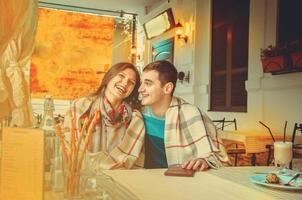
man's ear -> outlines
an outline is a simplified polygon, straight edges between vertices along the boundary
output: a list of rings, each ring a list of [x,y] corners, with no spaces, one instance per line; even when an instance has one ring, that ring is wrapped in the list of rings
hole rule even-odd
[[[173,90],[174,86],[175,85],[171,82],[169,82],[165,84],[164,89],[164,93],[167,94],[171,94]]]

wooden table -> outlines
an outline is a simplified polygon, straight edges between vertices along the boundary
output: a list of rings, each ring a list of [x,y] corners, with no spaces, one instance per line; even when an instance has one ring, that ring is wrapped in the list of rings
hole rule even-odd
[[[265,132],[253,131],[220,131],[221,137],[224,140],[228,140],[236,142],[243,143],[244,146],[246,151],[246,154],[252,154],[252,158],[251,162],[254,166],[256,162],[256,153],[261,153],[269,151],[268,150],[265,146],[269,144],[273,144],[272,138],[269,133]],[[273,135],[276,141],[282,141],[283,139],[283,135],[281,134],[275,134]],[[291,134],[286,136],[286,141],[291,141]],[[302,141],[302,137],[298,135],[297,140],[298,141]]]

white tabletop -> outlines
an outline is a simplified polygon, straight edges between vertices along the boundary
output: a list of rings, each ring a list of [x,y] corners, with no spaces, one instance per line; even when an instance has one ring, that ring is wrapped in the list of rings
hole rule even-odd
[[[234,199],[247,200],[255,199],[276,200],[278,199],[283,200],[301,200],[302,194],[301,190],[295,191],[278,190],[257,185],[254,184],[249,181],[249,177],[256,171],[267,171],[272,170],[272,168],[266,167],[226,167],[218,170],[211,170],[204,172],[197,172],[194,177],[172,177],[162,175],[166,169],[143,170],[110,170],[104,171],[107,175],[111,176],[116,182],[122,185],[138,197],[138,199],[147,200],[164,200],[168,199],[179,200],[186,200],[213,199],[217,200],[221,199],[226,200],[236,200]]]

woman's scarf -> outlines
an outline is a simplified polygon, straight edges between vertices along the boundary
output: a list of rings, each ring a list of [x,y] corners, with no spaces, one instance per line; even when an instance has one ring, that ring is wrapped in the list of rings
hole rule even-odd
[[[127,103],[123,102],[121,103],[115,111],[112,105],[106,97],[102,98],[103,97],[98,97],[94,102],[92,105],[90,112],[90,117],[92,117],[96,111],[100,111],[102,115],[103,122],[108,126],[115,127],[125,126],[127,128],[131,119],[131,116],[132,112],[131,108]]]
[[[93,152],[97,152],[101,150],[105,152],[110,153],[123,139],[126,130],[129,125],[131,118],[132,111],[130,106],[126,102],[122,102],[115,111],[112,105],[106,97],[98,97],[93,103],[89,112],[89,116],[92,117],[96,112],[100,112],[102,116],[101,117],[101,121],[98,123],[92,136],[92,142],[89,149]]]
[[[86,155],[92,159],[93,166],[91,163],[92,170],[107,169],[128,168],[142,167],[144,162],[143,148],[145,132],[143,119],[141,113],[136,110],[132,111],[130,106],[126,103],[122,103],[116,111],[116,113],[108,101],[101,97],[84,97],[73,101],[70,112],[66,116],[67,123],[63,124],[67,126],[66,131],[68,130],[68,117],[72,112],[76,122],[76,129],[80,130],[83,123],[82,122],[85,117],[93,116],[95,112],[100,112],[102,116],[99,118],[102,119],[98,122],[91,139],[93,145],[97,144],[94,150]]]

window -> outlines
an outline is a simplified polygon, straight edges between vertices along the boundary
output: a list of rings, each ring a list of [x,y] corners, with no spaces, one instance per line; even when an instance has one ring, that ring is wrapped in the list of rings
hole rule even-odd
[[[162,41],[159,42],[153,45],[152,46],[152,54],[153,56],[152,61],[165,60],[169,61],[169,62],[173,63],[173,59],[174,43],[174,38],[170,38],[170,39]]]
[[[278,9],[278,28],[277,26],[278,34],[278,43],[283,43],[290,42],[297,39],[302,38],[302,26],[300,25],[300,21],[302,18],[302,14],[301,10],[302,6],[302,1],[300,0],[279,0]]]
[[[212,0],[212,31],[211,76],[211,96],[210,111],[247,112],[247,93],[245,89],[245,82],[248,76],[248,54],[249,10],[249,0],[243,0],[239,1],[235,0]]]

